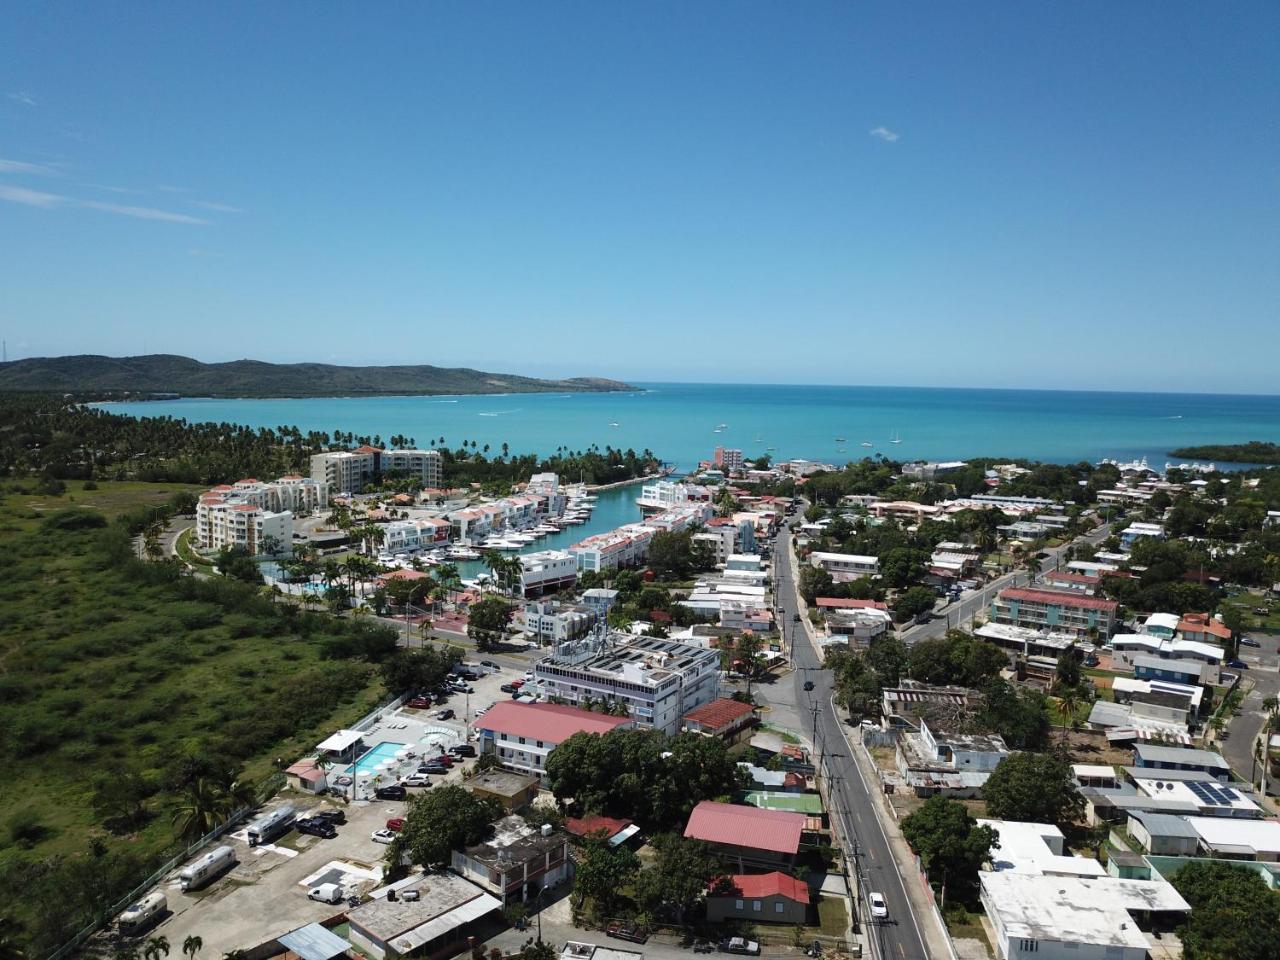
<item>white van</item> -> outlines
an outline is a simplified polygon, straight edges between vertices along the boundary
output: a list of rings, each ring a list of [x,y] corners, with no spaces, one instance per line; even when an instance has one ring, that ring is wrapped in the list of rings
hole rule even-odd
[[[133,904],[123,911],[118,919],[119,931],[122,936],[136,936],[150,929],[167,911],[167,899],[163,893],[157,891],[149,894]]]
[[[343,901],[342,889],[338,884],[332,883],[324,883],[310,890],[308,894],[309,899],[329,904],[337,904]]]
[[[207,853],[183,869],[179,874],[179,880],[182,891],[199,890],[227,870],[238,861],[232,846],[222,845]]]
[[[292,806],[284,805],[250,823],[247,830],[248,842],[251,847],[264,843],[285,832],[291,827],[296,817],[296,813]]]

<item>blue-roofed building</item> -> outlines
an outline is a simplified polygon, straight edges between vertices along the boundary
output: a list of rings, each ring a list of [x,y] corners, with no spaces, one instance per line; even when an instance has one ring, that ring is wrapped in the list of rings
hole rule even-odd
[[[302,960],[334,960],[339,957],[348,956],[352,946],[349,942],[318,923],[312,923],[276,938],[281,947],[295,954]]]
[[[1214,779],[1225,782],[1230,778],[1230,767],[1221,755],[1210,751],[1172,747],[1142,742],[1134,744],[1135,765],[1141,769],[1196,771],[1204,773]]]

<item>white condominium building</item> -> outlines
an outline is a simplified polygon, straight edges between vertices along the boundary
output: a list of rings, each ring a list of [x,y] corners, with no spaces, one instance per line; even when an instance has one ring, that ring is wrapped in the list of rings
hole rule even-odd
[[[562,550],[545,550],[519,556],[522,566],[520,582],[523,596],[527,598],[540,596],[545,593],[554,592],[571,587],[577,580],[577,561],[572,553]]]
[[[272,547],[272,552],[289,554],[292,549],[292,524],[294,512],[305,513],[322,508],[328,503],[328,484],[290,474],[270,483],[251,478],[216,486],[202,494],[197,504],[194,543],[203,549],[216,550],[238,546],[255,555],[265,552],[264,545]]]
[[[720,652],[666,639],[613,634],[602,640],[596,638],[558,645],[552,655],[536,663],[533,669],[545,696],[557,696],[574,706],[586,699],[593,701],[611,700],[625,705],[634,723],[673,735],[679,732],[683,714],[717,697]]]
[[[865,577],[874,577],[878,575],[878,558],[874,556],[815,552],[810,555],[811,563],[831,574],[836,581],[845,581]]]
[[[311,459],[311,476],[314,480],[327,483],[334,493],[345,494],[360,492],[369,483],[386,473],[408,474],[421,482],[424,487],[439,487],[442,483],[442,456],[436,450],[386,450],[364,444],[353,451],[330,451],[313,455]]]
[[[444,519],[427,518],[425,519],[394,521],[386,524],[383,528],[384,539],[380,549],[384,552],[390,554],[410,553],[449,542],[450,523]]]

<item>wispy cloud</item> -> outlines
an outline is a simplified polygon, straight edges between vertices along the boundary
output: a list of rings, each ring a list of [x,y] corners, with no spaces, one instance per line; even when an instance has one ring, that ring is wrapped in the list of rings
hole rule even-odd
[[[214,212],[230,213],[234,214],[243,213],[243,209],[232,205],[216,202],[196,200],[190,200],[191,205]]]
[[[8,99],[28,107],[35,107],[37,103],[36,99],[28,93],[24,91],[13,91],[6,94]]]
[[[45,209],[67,206],[84,208],[138,219],[198,225],[208,224],[208,220],[150,207],[126,205],[81,199],[9,185],[0,184],[0,200]]]
[[[895,142],[899,139],[900,135],[884,126],[877,126],[869,131],[869,135],[889,143]]]
[[[190,192],[189,188],[180,186],[168,185],[157,185],[156,190],[167,193],[185,193]]]
[[[60,170],[52,166],[0,158],[0,174],[54,176],[62,174]]]
[[[68,202],[69,198],[60,195],[13,186],[0,184],[0,200],[48,209],[59,205]]]
[[[112,213],[139,219],[201,225],[208,224],[207,220],[182,214],[149,207],[126,205],[96,201],[80,201],[80,205],[87,208]]]

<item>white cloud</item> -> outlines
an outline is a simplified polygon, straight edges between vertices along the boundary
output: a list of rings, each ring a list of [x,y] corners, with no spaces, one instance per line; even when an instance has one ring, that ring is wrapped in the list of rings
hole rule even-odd
[[[0,185],[0,200],[43,208],[51,208],[68,201],[67,197],[54,194],[6,185]]]
[[[208,224],[207,220],[178,213],[147,207],[125,205],[96,201],[81,201],[79,205],[99,211],[114,213],[138,219],[180,223],[201,225]]]
[[[45,209],[50,209],[66,205],[106,212],[138,219],[198,225],[208,224],[207,220],[178,213],[152,208],[85,200],[9,185],[0,184],[0,200]]]
[[[232,213],[244,213],[243,209],[227,204],[207,201],[195,200],[188,201],[193,205],[213,212]]]
[[[883,126],[878,126],[869,131],[869,135],[887,142],[896,142],[899,138],[899,134]]]
[[[190,192],[188,188],[180,186],[166,185],[159,185],[155,188],[159,191],[167,193],[185,193]]]
[[[60,175],[60,171],[54,167],[46,165],[0,158],[0,174],[52,176]]]
[[[34,97],[24,91],[14,91],[7,94],[7,98],[28,107],[35,107],[37,103]]]

